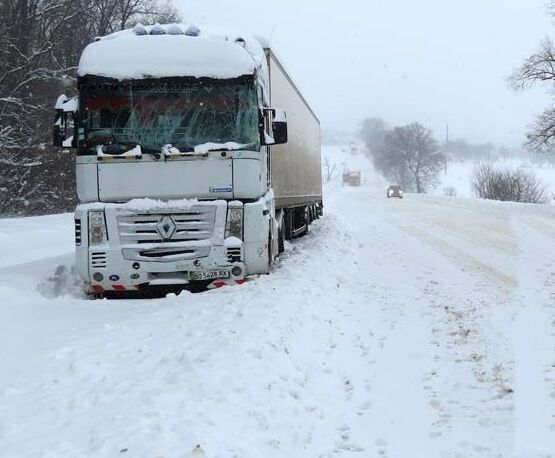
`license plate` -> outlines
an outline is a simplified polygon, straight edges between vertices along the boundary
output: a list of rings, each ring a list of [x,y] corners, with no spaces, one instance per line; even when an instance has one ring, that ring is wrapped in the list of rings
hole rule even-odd
[[[191,272],[189,274],[189,278],[194,281],[203,280],[208,280],[222,278],[229,278],[231,273],[227,270],[211,270],[213,271]]]

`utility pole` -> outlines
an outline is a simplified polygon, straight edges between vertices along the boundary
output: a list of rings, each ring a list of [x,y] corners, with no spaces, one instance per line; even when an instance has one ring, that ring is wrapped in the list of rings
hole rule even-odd
[[[449,124],[446,124],[446,128],[445,145],[444,152],[445,150],[444,157],[444,164],[445,170],[444,168],[444,173],[447,174],[448,151],[449,139]]]

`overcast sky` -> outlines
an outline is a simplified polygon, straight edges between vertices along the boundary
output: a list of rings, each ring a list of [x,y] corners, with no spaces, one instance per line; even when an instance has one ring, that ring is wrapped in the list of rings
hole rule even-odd
[[[505,79],[525,57],[536,49],[540,40],[553,33],[553,24],[546,13],[545,0],[221,0],[174,0],[185,21],[222,26],[268,37],[295,80],[321,119],[324,128],[356,130],[365,116],[382,116],[391,126],[419,121],[433,128],[439,138],[443,139],[447,122],[453,137],[463,137],[476,142],[492,141],[497,144],[520,145],[526,128],[537,113],[550,103],[550,95],[543,89],[514,94],[508,87]]]

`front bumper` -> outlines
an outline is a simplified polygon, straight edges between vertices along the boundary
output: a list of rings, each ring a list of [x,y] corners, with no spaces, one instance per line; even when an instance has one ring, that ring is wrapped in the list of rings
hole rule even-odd
[[[85,250],[80,255],[78,249],[78,258],[82,258],[80,264],[87,262],[86,268],[79,269],[84,283],[84,288],[87,293],[138,291],[152,287],[185,288],[198,285],[208,286],[215,283],[218,288],[224,284],[242,282],[245,277],[245,266],[242,261],[230,262],[224,254],[226,250],[222,247],[213,246],[207,257],[185,261],[167,262],[142,262],[125,260],[119,250],[110,250],[99,252],[97,247]],[[198,278],[201,273],[206,273],[205,279],[193,279],[192,277]]]
[[[227,205],[226,201],[215,201],[162,212],[130,211],[125,205],[107,204],[95,204],[94,210],[104,210],[108,239],[101,245],[88,246],[88,215],[91,205],[84,205],[77,208],[75,216],[79,224],[79,236],[76,251],[76,263],[86,292],[94,294],[139,291],[151,288],[184,289],[193,286],[211,286],[216,287],[244,281],[246,270],[244,260],[244,243],[234,237],[231,243],[224,239],[226,221]],[[158,220],[170,215],[176,223],[175,235],[170,239],[160,239],[156,229]]]

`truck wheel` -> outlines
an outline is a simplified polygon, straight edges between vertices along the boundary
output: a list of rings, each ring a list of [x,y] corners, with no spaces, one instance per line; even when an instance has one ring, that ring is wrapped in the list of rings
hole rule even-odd
[[[269,234],[268,241],[268,274],[270,273],[272,265],[273,265],[272,243],[272,241],[271,234]]]
[[[285,249],[284,244],[284,233],[282,228],[279,228],[278,231],[278,255],[284,253]]]

